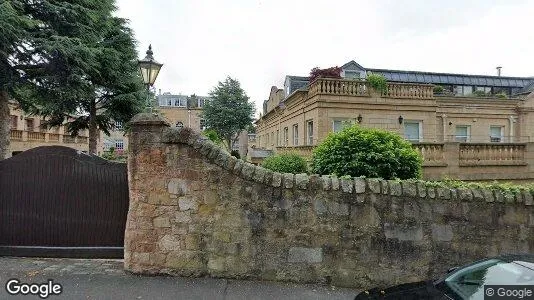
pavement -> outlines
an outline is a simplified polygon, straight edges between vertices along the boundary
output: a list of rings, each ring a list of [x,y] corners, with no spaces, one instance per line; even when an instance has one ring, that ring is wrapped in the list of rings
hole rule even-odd
[[[20,283],[39,284],[52,280],[54,284],[59,283],[62,287],[62,293],[58,295],[51,295],[47,299],[188,299],[317,299],[353,299],[358,291],[319,285],[309,285],[286,283],[220,279],[210,278],[191,278],[160,276],[141,276],[124,272],[122,260],[82,259],[30,258],[0,257],[0,299],[43,299],[36,295],[19,295],[13,296],[8,294],[6,285],[10,279],[18,279]]]

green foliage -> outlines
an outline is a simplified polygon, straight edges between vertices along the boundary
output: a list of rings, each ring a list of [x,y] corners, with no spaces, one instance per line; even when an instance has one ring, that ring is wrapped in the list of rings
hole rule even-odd
[[[218,135],[216,131],[212,129],[205,129],[202,134],[208,138],[208,139],[216,144],[217,144],[221,143],[221,139]]]
[[[485,97],[489,96],[483,91],[477,90],[473,92],[473,95],[476,97]]]
[[[74,136],[81,130],[89,129],[91,154],[96,152],[96,141],[99,129],[108,135],[115,121],[126,123],[132,116],[141,111],[146,99],[146,93],[137,69],[137,55],[132,31],[128,28],[126,20],[114,16],[116,9],[114,0],[90,1],[83,0],[63,1],[9,1],[21,19],[30,21],[11,22],[10,27],[0,24],[2,35],[9,37],[16,36],[18,39],[8,41],[8,53],[11,57],[7,64],[0,53],[0,74],[10,70],[12,74],[25,74],[21,77],[13,76],[8,77],[9,91],[12,97],[18,100],[23,110],[29,114],[36,114],[49,118],[45,126],[52,127],[59,126],[66,122],[66,130]],[[0,1],[2,15],[0,23],[5,20],[3,15],[6,1]]]
[[[500,99],[507,99],[508,97],[508,95],[506,93],[502,92],[495,95],[495,96]]]
[[[203,109],[202,116],[205,120],[206,126],[214,130],[226,143],[227,148],[231,149],[232,140],[237,137],[237,134],[248,127],[252,123],[252,119],[255,111],[254,105],[241,87],[237,80],[227,77],[224,82],[219,82],[217,86],[210,92],[210,100],[205,103]]]
[[[369,74],[366,79],[370,86],[377,91],[384,93],[386,93],[388,88],[387,81],[385,77],[381,74]]]
[[[293,174],[306,173],[307,171],[307,163],[305,159],[301,156],[295,153],[283,153],[270,156],[264,159],[262,166],[267,169],[277,172],[286,173],[295,173]]]
[[[239,159],[241,158],[239,152],[240,151],[234,150],[231,151],[231,156],[233,156]]]
[[[396,134],[385,130],[364,128],[354,125],[336,133],[330,133],[324,141],[314,149],[312,159],[312,171],[320,175],[333,174],[340,176],[349,175],[353,177],[364,176],[374,178],[378,177],[386,179],[401,178],[399,179],[417,178],[421,177],[422,159],[417,151],[412,148],[411,144]]]
[[[113,147],[112,146],[109,150],[102,153],[101,157],[108,160],[119,162],[126,162],[127,160],[127,156],[125,155],[119,155],[119,154],[115,152],[115,148]]]
[[[442,94],[444,92],[444,88],[442,86],[438,85],[436,85],[433,89],[434,94]]]

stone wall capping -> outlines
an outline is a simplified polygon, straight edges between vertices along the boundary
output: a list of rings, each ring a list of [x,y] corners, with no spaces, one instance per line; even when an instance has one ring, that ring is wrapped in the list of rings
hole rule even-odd
[[[294,174],[290,173],[283,173],[283,183],[284,187],[288,189],[292,189],[294,185]]]
[[[368,178],[370,179],[366,179],[366,182],[370,192],[377,194],[380,194],[381,192],[381,180],[376,178]]]
[[[310,181],[310,179],[308,175],[304,173],[300,174],[295,174],[295,184],[298,189],[302,190],[306,190]]]
[[[415,182],[406,181],[402,181],[401,184],[402,188],[402,192],[403,196],[408,197],[416,197],[417,195],[417,186]]]
[[[459,188],[458,191],[459,197],[461,201],[472,201],[473,199],[473,194],[471,189],[469,188]]]
[[[381,190],[383,195],[388,195],[389,193],[389,188],[388,181],[383,179],[381,181],[380,179],[381,186]]]
[[[323,189],[324,191],[328,191],[332,189],[332,180],[330,176],[324,175],[320,177],[323,183]]]
[[[272,182],[272,186],[275,187],[280,187],[282,186],[282,182],[283,174],[278,172],[273,172]]]
[[[365,178],[359,177],[355,177],[354,180],[355,193],[358,194],[360,194],[365,193],[367,184]]]
[[[388,180],[389,192],[390,192],[389,194],[393,196],[402,196],[402,189],[400,181],[394,180]]]
[[[352,193],[354,189],[354,180],[351,178],[341,178],[340,182],[342,191],[346,193]]]

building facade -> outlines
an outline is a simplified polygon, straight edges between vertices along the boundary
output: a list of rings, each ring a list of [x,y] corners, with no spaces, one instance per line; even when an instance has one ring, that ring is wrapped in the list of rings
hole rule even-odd
[[[422,152],[425,160],[424,173],[426,178],[458,177],[467,180],[508,178],[513,179],[534,178],[529,167],[524,167],[527,147],[534,139],[534,99],[532,95],[534,77],[483,76],[375,69],[366,69],[352,61],[342,66],[342,79],[320,78],[310,83],[307,77],[287,76],[282,90],[272,86],[269,99],[264,102],[262,116],[257,122],[257,148],[276,152],[292,150],[306,155],[331,132],[337,132],[345,126],[352,124],[373,128],[380,128],[395,132],[414,143],[414,147]],[[373,90],[365,79],[369,73],[383,74],[388,81],[388,90],[382,94]],[[477,168],[459,168],[465,159],[478,163]],[[488,158],[464,157],[470,150],[472,155],[487,155]],[[517,165],[521,165],[523,174],[519,175]],[[481,167],[484,161],[488,161],[485,168]],[[475,175],[483,171],[486,175]]]
[[[6,158],[16,155],[26,150],[41,146],[50,146],[59,145],[69,147],[88,154],[89,147],[87,130],[81,131],[78,136],[74,137],[67,133],[63,126],[49,129],[43,128],[41,125],[44,120],[38,116],[33,116],[27,115],[18,107],[18,103],[14,101],[9,101],[11,129],[10,130],[10,147]]]

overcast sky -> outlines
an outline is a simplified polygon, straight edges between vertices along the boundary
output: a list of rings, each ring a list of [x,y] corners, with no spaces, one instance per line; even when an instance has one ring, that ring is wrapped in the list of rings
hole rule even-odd
[[[271,85],[282,87],[285,75],[307,76],[313,67],[340,66],[353,59],[364,67],[442,72],[495,75],[495,66],[503,66],[502,76],[534,76],[534,0],[452,0],[442,1],[420,0],[404,1],[400,0],[362,1],[348,0],[325,1],[305,0],[236,0],[232,1],[214,0],[118,0],[118,15],[129,20],[138,42],[138,51],[143,58],[150,42],[153,47],[155,59],[164,64],[155,86],[163,92],[204,95],[227,76],[238,79],[259,112],[262,101],[268,98]]]

